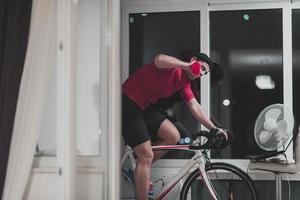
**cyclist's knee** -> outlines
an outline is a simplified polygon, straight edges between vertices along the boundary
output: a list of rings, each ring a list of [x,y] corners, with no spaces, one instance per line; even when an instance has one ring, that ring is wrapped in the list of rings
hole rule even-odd
[[[151,150],[149,151],[144,151],[143,154],[142,152],[138,158],[138,162],[151,166],[154,156],[153,151]]]
[[[173,131],[166,135],[166,140],[167,144],[176,144],[178,143],[180,139],[180,135],[178,131]]]
[[[165,120],[161,125],[158,131],[157,137],[161,140],[165,142],[167,144],[175,144],[179,141],[180,137],[179,131],[177,129],[169,120]]]
[[[172,135],[172,142],[173,144],[177,144],[178,143],[180,139],[180,135],[178,131],[177,133]]]
[[[138,158],[138,162],[141,162],[142,163],[151,165],[152,161],[154,157],[154,154],[152,150],[150,142],[145,143],[147,144],[144,143],[139,145],[134,149]]]
[[[180,135],[179,132],[166,132],[164,138],[158,138],[163,141],[167,144],[176,144],[178,143],[180,139]]]

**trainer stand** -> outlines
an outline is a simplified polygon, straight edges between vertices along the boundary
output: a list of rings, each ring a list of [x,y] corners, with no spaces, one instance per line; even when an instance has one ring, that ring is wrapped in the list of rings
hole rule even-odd
[[[249,169],[254,170],[260,170],[272,172],[275,174],[276,188],[276,200],[282,200],[282,178],[281,173],[287,173],[294,174],[300,172],[300,126],[298,132],[296,139],[295,156],[295,158],[296,162],[292,164],[282,163],[270,163],[262,162],[250,161],[249,165]]]

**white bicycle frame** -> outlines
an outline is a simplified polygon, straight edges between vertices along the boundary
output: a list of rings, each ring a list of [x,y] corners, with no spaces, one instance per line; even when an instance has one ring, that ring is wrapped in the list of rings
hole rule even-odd
[[[201,150],[197,150],[189,149],[190,145],[167,145],[165,146],[153,146],[152,149],[153,151],[162,150],[184,150],[191,151],[195,152],[195,154],[180,170],[173,178],[173,179],[166,184],[155,197],[155,200],[162,200],[175,185],[193,168],[196,167],[200,170],[201,179],[210,195],[212,200],[218,200],[218,197],[209,179],[205,170],[206,159],[205,159],[203,154]],[[128,146],[126,146],[126,148],[121,160],[121,165],[122,167],[124,163],[127,158],[131,159],[130,160],[131,167],[134,169],[136,164],[135,159],[133,155],[133,150]]]

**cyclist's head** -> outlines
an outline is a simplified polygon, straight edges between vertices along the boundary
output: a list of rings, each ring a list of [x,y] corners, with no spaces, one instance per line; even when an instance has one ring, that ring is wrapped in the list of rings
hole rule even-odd
[[[202,53],[194,53],[193,56],[192,56],[190,61],[192,62],[194,61],[198,61],[202,62],[201,68],[199,65],[198,68],[196,68],[195,72],[198,72],[200,75],[201,76],[208,73],[211,69],[213,66],[213,62],[211,60],[206,54]],[[193,65],[192,67],[194,67]]]
[[[213,67],[213,63],[209,57],[206,54],[202,53],[192,50],[185,50],[181,52],[179,58],[184,61],[186,62],[199,61],[206,63],[204,67],[202,64],[202,69],[195,70],[198,71],[202,70],[203,73],[201,74],[205,74],[210,71],[211,71],[212,67]]]
[[[212,67],[213,63],[211,59],[204,53],[203,53],[197,52],[199,53],[195,53],[193,57],[200,61],[207,63],[209,66],[210,67]]]
[[[192,50],[186,50],[181,52],[179,58],[184,61],[187,62],[188,62],[193,58],[199,61],[205,62],[206,63],[211,67],[213,62],[211,60],[206,54],[202,53]]]

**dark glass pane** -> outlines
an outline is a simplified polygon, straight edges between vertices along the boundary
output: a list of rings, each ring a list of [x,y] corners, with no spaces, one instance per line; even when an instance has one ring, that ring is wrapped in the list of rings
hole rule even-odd
[[[300,9],[296,9],[298,10],[293,10],[292,15],[292,36],[293,56],[293,109],[295,120],[295,131],[298,131],[298,128],[300,124],[300,95],[299,88],[298,88],[300,84]]]
[[[135,13],[129,15],[129,24],[130,37],[129,46],[130,44],[129,53],[130,58],[129,63],[130,68],[129,70],[130,74],[145,64],[152,62],[156,55],[161,53],[173,56],[185,61],[189,61],[193,52],[200,52],[200,11],[190,11],[188,12],[174,12],[152,13]],[[176,117],[185,127],[188,131],[194,131],[199,127],[199,123],[194,119],[183,103],[177,103],[171,108],[172,112]],[[169,154],[169,158],[173,157],[176,158],[184,157],[186,156],[173,155]]]
[[[192,11],[188,12],[175,12],[153,13],[137,13],[129,15],[130,31],[130,72],[131,73],[143,65],[153,61],[154,57],[160,53],[162,53],[186,60],[191,52],[200,51],[200,12],[196,11]]]
[[[226,128],[230,129],[235,135],[235,141],[231,146],[222,151],[213,151],[212,156],[216,158],[245,158],[248,154],[263,153],[256,145],[253,135],[255,121],[262,109],[271,104],[276,103],[283,103],[283,75],[282,52],[282,12],[280,9],[272,10],[267,10],[220,11],[210,12],[211,57],[222,67],[224,74],[223,79],[218,81],[212,81],[211,86],[212,111],[211,115]]]

